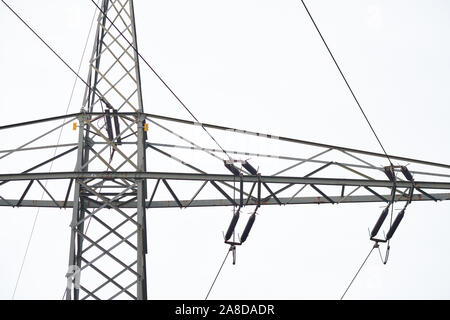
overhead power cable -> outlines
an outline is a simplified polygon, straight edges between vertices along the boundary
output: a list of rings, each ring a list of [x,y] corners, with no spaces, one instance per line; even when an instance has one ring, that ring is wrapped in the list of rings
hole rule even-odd
[[[367,261],[369,257],[375,248],[378,247],[378,244],[375,244],[371,249],[358,270],[347,287],[345,291],[341,297],[340,300],[343,300],[344,297],[350,288],[356,278]]]
[[[179,102],[188,112],[196,122],[207,134],[216,144],[229,159],[232,160],[230,156],[218,142],[209,132],[182,101],[155,70],[130,42],[116,26],[114,23],[97,4],[92,0],[92,2],[102,13],[112,25],[128,43],[142,60],[151,70],[163,84]],[[57,56],[59,60],[63,62],[66,66],[73,73],[91,90],[101,99],[105,99],[102,95],[97,92],[97,89],[93,89],[67,62],[25,21],[3,0],[1,0],[8,9],[30,30],[53,54]]]
[[[88,42],[92,29],[93,23],[95,19],[96,10],[95,8],[93,17],[91,22],[90,27],[81,56],[80,61],[77,72],[75,72],[76,76],[71,91],[71,92],[65,112],[65,116],[67,116],[73,97],[78,78],[78,73],[80,72],[87,47]],[[28,238],[27,246],[24,254],[18,276],[15,285],[12,297],[14,299],[21,276],[31,242],[39,215],[40,211],[39,207],[35,216],[30,234]],[[62,135],[63,127],[61,127],[57,140],[56,146],[54,150],[53,158],[55,157],[57,152],[60,141]],[[52,160],[50,164],[49,173],[52,170],[54,161]],[[44,193],[46,191],[42,191],[41,200],[43,199]],[[45,183],[44,188],[47,186],[48,180]],[[12,9],[2,0],[8,8]],[[16,13],[16,16],[20,18]],[[64,125],[66,120],[64,119]],[[26,22],[21,19],[24,23]],[[41,40],[43,39],[38,36]]]
[[[375,137],[381,147],[389,162],[392,166],[391,160],[379,138],[364,111],[362,107],[350,85],[340,67],[329,47],[318,27],[307,7],[304,1],[302,0],[301,1],[312,22],[320,37],[338,70],[349,90],[356,103],[363,115]]]
[[[230,246],[229,250],[228,250],[226,255],[219,269],[219,270],[214,279],[207,294],[205,298],[205,300],[207,300],[217,279],[223,267],[230,252],[231,250],[232,252],[232,246]]]
[[[116,30],[119,34],[131,47],[135,52],[149,68],[153,73],[169,91],[181,105],[202,128],[207,134],[215,143],[230,160],[233,160],[230,156],[212,135],[203,125],[197,118],[193,113],[187,106],[172,89],[167,83],[156,71],[147,61],[140,53],[136,47],[131,43],[123,33],[107,15],[97,3],[96,4],[94,0],[90,0],[97,8],[106,18]]]
[[[77,78],[81,80],[87,88],[88,88],[92,91],[101,99],[105,99],[98,91],[97,89],[94,90],[67,62],[41,37],[29,24],[20,17],[18,13],[17,13],[3,0],[1,0],[6,7],[28,28],[53,54],[73,73],[75,74]]]

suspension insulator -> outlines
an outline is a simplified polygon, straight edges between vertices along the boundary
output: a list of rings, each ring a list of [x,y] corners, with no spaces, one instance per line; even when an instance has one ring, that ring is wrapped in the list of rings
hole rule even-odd
[[[121,137],[117,137],[121,134],[119,120],[118,116],[118,112],[117,110],[113,110],[114,118],[114,125],[117,139],[116,140],[118,145],[121,145]]]
[[[105,112],[106,126],[106,130],[108,135],[108,139],[111,141],[115,140],[114,139],[113,137],[112,124],[111,117],[109,109],[106,109]]]
[[[239,210],[235,213],[234,213],[231,221],[225,236],[225,241],[228,241],[231,237],[235,229],[237,223],[239,219]]]
[[[240,175],[240,173],[239,169],[232,164],[231,163],[227,163],[225,160],[224,163],[225,166],[233,175],[238,176]]]
[[[406,166],[402,166],[401,169],[402,172],[406,179],[410,181],[413,181],[413,177],[409,170],[408,170]]]
[[[251,164],[246,161],[241,165],[249,172],[249,173],[253,175],[257,175],[257,171]]]
[[[389,179],[391,181],[395,181],[395,178],[392,167],[386,166],[388,167],[384,167],[384,171],[386,175]]]
[[[256,213],[253,213],[250,217],[241,237],[241,243],[244,243],[246,240],[253,225],[256,217]]]
[[[388,232],[386,236],[386,240],[390,240],[398,227],[404,216],[405,210],[406,209],[402,209],[398,215],[397,216]]]
[[[371,232],[371,236],[372,238],[375,237],[381,227],[387,216],[389,211],[390,205],[388,205],[382,212],[376,223],[373,228]]]

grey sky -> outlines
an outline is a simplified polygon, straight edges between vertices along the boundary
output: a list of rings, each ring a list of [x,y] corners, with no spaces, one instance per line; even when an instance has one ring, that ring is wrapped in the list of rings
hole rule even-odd
[[[201,121],[326,143],[380,152],[380,148],[342,80],[299,0],[149,1],[135,0],[137,30],[140,52],[175,90]],[[450,74],[450,3],[446,1],[349,1],[313,0],[306,3],[372,123],[388,153],[449,164]],[[212,299],[339,299],[370,247],[367,229],[373,225],[382,210],[380,204],[309,205],[262,208],[247,243],[238,250],[237,266],[227,262],[211,294]],[[450,299],[450,243],[448,235],[450,202],[412,203],[393,241],[389,263],[383,266],[376,254],[372,256],[347,295],[348,299]],[[148,212],[149,243],[148,266],[149,297],[155,299],[203,299],[228,248],[223,243],[222,232],[228,227],[231,208],[181,209],[164,209]],[[1,4],[0,9],[0,110],[2,115],[0,125],[64,114],[75,77]],[[68,256],[70,211],[41,209],[16,296],[20,299],[61,299],[64,290]],[[78,66],[94,10],[92,1],[10,0],[10,4],[74,67]],[[11,298],[36,210],[2,208],[0,230],[0,299]],[[189,119],[188,115],[146,68],[141,65],[145,111]],[[83,87],[79,82],[68,112],[78,112],[81,106]],[[251,146],[258,149],[283,154],[296,153],[287,146]],[[247,143],[216,134],[226,146],[245,149]],[[16,137],[1,136],[2,145],[12,145],[30,132],[15,131]],[[10,172],[30,161],[2,164],[1,173]],[[167,164],[156,159],[149,164],[152,171],[161,171]],[[261,166],[262,173],[272,173],[275,168]],[[80,75],[87,76],[86,58]],[[379,159],[376,165],[387,165],[385,160]],[[88,44],[88,58],[93,39]],[[63,132],[69,140],[71,132]]]

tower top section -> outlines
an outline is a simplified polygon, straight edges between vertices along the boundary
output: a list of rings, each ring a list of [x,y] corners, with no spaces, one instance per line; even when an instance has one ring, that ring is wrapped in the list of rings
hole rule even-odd
[[[102,0],[101,9],[97,21],[95,40],[91,57],[89,61],[89,72],[87,81],[90,87],[86,89],[83,101],[83,109],[89,112],[99,112],[109,109],[125,112],[143,112],[143,108],[139,64],[137,49],[137,41],[133,0]]]

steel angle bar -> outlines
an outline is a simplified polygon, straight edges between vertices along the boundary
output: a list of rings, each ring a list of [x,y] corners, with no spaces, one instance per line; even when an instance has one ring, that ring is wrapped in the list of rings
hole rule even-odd
[[[98,237],[97,242],[99,242],[101,241],[110,235],[113,231],[115,232],[126,223],[129,221],[126,219],[124,219],[124,220],[113,228],[108,232],[104,234],[99,238]],[[83,249],[82,253],[84,253],[94,246],[92,244]],[[131,220],[132,219],[136,216],[137,216],[137,212],[130,216]],[[125,239],[121,236],[118,238],[123,239]],[[134,249],[138,249],[134,246],[133,247]],[[85,211],[89,213],[89,211],[87,210]],[[94,214],[93,218],[95,216]],[[127,239],[126,241],[128,241]]]
[[[435,201],[436,201],[438,200],[431,195],[427,193],[421,189],[417,187],[415,187],[415,189],[424,195]]]
[[[266,190],[269,192],[270,196],[266,198],[261,200],[262,201],[266,201],[271,198],[270,197],[274,198],[275,201],[280,205],[281,205],[281,203],[279,199],[277,198],[275,194],[270,188],[264,181],[261,181]],[[291,183],[289,187],[295,185]]]
[[[291,138],[287,138],[270,135],[262,134],[255,132],[231,128],[215,125],[203,123],[204,126],[210,128],[235,132],[251,134],[255,136],[267,137],[284,141],[285,138],[288,141],[307,144],[308,145],[313,145],[330,149],[338,150],[346,154],[367,164],[369,163],[350,153],[355,153],[375,156],[382,157],[386,156],[383,154],[338,146],[323,144],[314,142],[295,139]],[[60,116],[36,120],[8,125],[0,127],[0,130],[19,126],[61,119],[71,117],[73,118],[82,114],[80,113],[64,116]],[[427,165],[440,167],[450,169],[450,165],[399,156],[389,155],[391,158],[399,160],[418,163]],[[198,125],[196,122],[192,121],[146,113],[144,114],[149,120],[153,119],[157,119],[187,124],[190,125]],[[438,173],[420,172],[410,172],[415,173],[434,175],[442,175]],[[103,113],[95,112],[90,112],[86,115],[103,115]],[[133,115],[133,113],[128,112],[120,113],[121,116],[128,115]],[[369,164],[369,166],[375,169],[379,170],[382,169]],[[442,176],[448,176],[447,174]]]
[[[119,111],[126,105],[124,104],[130,103],[129,101],[138,91],[136,88],[120,106],[119,105],[118,111]]]
[[[338,205],[340,203],[348,197],[352,195],[354,193],[362,187],[360,186],[359,186],[355,188],[349,193],[345,196],[344,197],[341,193],[341,198],[338,202],[337,200]]]
[[[107,29],[100,21],[98,25],[110,36],[113,41],[113,43],[115,43],[130,57],[132,61],[134,61],[134,57],[132,57],[130,53],[127,51],[125,49],[122,44],[118,41],[119,36],[121,36],[121,34],[118,34],[120,35],[116,37],[112,35],[108,27]],[[126,26],[125,30],[127,28],[127,24]],[[112,43],[111,44],[112,46]],[[104,51],[103,52],[104,54]]]
[[[93,290],[85,297],[81,300],[85,300],[90,296],[101,289],[102,288],[109,283],[111,283],[118,287],[120,290],[124,289],[119,283],[114,280],[117,276],[110,277],[101,270],[98,268],[93,264],[89,266],[102,276],[108,280],[104,282],[99,286]],[[127,293],[131,298],[136,299],[136,297],[131,293],[127,290],[125,288],[125,293]],[[90,261],[81,256],[81,260],[86,263]],[[119,274],[119,275],[128,269],[123,268]]]
[[[105,71],[104,75],[106,76],[109,72],[115,65],[117,62],[118,61],[114,61],[109,68]],[[118,84],[122,79],[126,77],[127,73],[124,73],[114,84],[114,86],[117,86]],[[114,87],[111,87],[103,93],[105,94],[103,95],[107,95],[113,88]],[[135,67],[136,66],[132,66],[128,71],[129,72],[131,72]],[[94,104],[98,103],[100,100],[98,97],[97,100],[95,100]],[[121,52],[123,53],[119,56],[119,60],[125,53],[126,52]],[[127,51],[130,47],[132,46],[128,46]]]
[[[204,181],[198,190],[197,190],[189,202],[185,207],[185,208],[189,207],[189,206],[192,202],[198,195],[205,186],[206,186],[207,182],[206,180],[205,183]]]
[[[119,209],[119,205],[116,205],[114,202],[127,190],[124,190],[111,199],[109,199],[96,192],[92,189],[89,190],[94,193],[94,195],[101,199],[104,202],[96,201],[98,200],[89,199],[90,201],[99,203],[100,207],[96,210],[93,211],[92,215],[98,212],[100,210],[108,206],[112,208],[118,212],[130,221],[137,225],[138,225],[135,221],[130,218],[126,213]],[[89,216],[84,217],[79,223],[83,222],[85,220],[91,216],[91,215],[87,215]],[[83,186],[85,187],[84,183]]]
[[[351,196],[341,201],[341,195],[336,196],[329,196],[334,202],[345,203],[350,203],[385,202],[375,195],[363,195]],[[225,206],[229,206],[234,205],[228,199],[198,199],[191,202],[190,207]],[[298,197],[279,197],[279,199],[282,203],[291,205],[298,204],[327,204],[330,202],[319,202],[317,197]],[[35,207],[58,208],[53,201],[47,200],[23,200],[20,207]],[[149,207],[148,202],[147,203],[147,208],[177,208],[178,204],[174,201],[160,200],[153,200]],[[445,201],[450,200],[450,193],[432,193],[429,195],[439,201]],[[0,207],[13,207],[12,203],[16,203],[18,199],[2,199],[0,196]],[[414,194],[412,201],[434,201],[434,200],[421,194]],[[86,201],[86,208],[97,208],[101,205],[97,205],[92,201]],[[261,203],[261,205],[279,205],[274,199],[269,199],[267,202]],[[136,209],[136,202],[133,202],[121,207],[125,209],[130,208]],[[408,200],[408,198],[397,194],[394,201],[403,201]],[[68,201],[64,208],[69,209],[73,207],[73,201]],[[179,200],[183,204],[188,204],[191,200]],[[256,200],[249,200],[250,205],[256,204]],[[305,184],[297,193],[297,194],[307,186]],[[391,195],[382,195],[382,197],[391,197]],[[57,201],[62,205],[64,201]]]
[[[112,300],[123,292],[128,290],[129,288],[138,283],[138,280],[136,280],[124,288],[120,290],[120,291],[109,298],[108,300]]]
[[[210,183],[226,198],[232,205],[237,206],[237,204],[234,199],[233,199],[221,188],[220,188],[216,182],[211,180]]]
[[[382,196],[375,191],[369,187],[368,186],[364,186],[364,188],[379,198],[383,201],[388,203],[389,201],[388,199]]]
[[[171,172],[141,172],[133,171],[111,172],[98,171],[86,172],[77,172],[71,171],[69,172],[33,173],[7,174],[0,174],[0,179],[5,183],[9,181],[19,181],[35,179],[43,180],[78,179],[103,179],[107,180],[118,179],[160,179],[175,180],[198,181],[233,182],[237,178],[234,175],[220,174],[181,173]],[[260,177],[267,183],[288,184],[292,183],[298,184],[333,185],[340,186],[344,185],[353,186],[385,187],[391,188],[392,182],[388,180],[343,179],[335,178],[292,177],[282,176],[275,177],[269,176]],[[415,181],[416,187],[423,189],[450,189],[450,182]],[[258,176],[243,176],[242,179],[244,183],[254,182],[258,182]],[[397,181],[397,188],[409,188],[412,183],[408,181]]]
[[[291,200],[295,198],[298,194],[308,186],[306,183],[305,185],[304,185],[291,197],[284,203],[285,205],[290,203]]]
[[[113,65],[115,65],[117,62],[123,69],[124,72],[125,70],[125,74],[129,76],[134,82],[135,83],[137,83],[136,79],[130,74],[128,70],[123,64],[120,59],[120,57],[118,58],[111,49],[110,47],[105,45],[106,48],[114,59],[114,61]],[[123,53],[126,53],[131,46],[129,44],[126,50],[125,47]],[[104,74],[105,78],[106,76],[106,71]],[[132,69],[135,67],[134,65]],[[113,66],[109,67],[112,68]],[[107,71],[110,70],[109,68]],[[113,84],[112,86],[114,86]]]
[[[175,193],[170,186],[168,182],[164,179],[162,179],[163,182],[166,187],[172,196],[173,198],[177,203],[180,208],[182,208],[183,207],[181,203]]]
[[[120,35],[116,36],[118,37],[113,37],[111,41],[107,45],[104,41],[100,42],[102,43],[102,47],[105,47],[96,55],[88,62],[91,64],[95,62],[104,54],[107,49],[106,50],[106,46],[111,46],[117,39]],[[93,100],[96,101],[91,105],[95,105],[98,101]],[[101,80],[102,79],[98,80],[97,84],[101,81]],[[112,25],[107,29],[109,30],[112,26]],[[123,51],[124,55],[127,51]],[[123,32],[127,29],[125,29],[121,32]]]
[[[87,267],[90,266],[96,261],[105,255],[107,255],[123,267],[127,269],[130,272],[137,276],[139,276],[137,272],[130,268],[122,261],[111,253],[111,251],[125,241],[122,239],[110,248],[106,249],[101,246],[85,234],[80,232],[76,233],[81,236],[84,239],[88,241],[98,248],[102,253],[87,264],[82,267],[81,266],[81,271]],[[137,233],[137,230],[131,233],[123,239],[127,239]]]
[[[377,167],[370,163],[350,153],[343,150],[338,150],[349,156],[367,165],[371,168],[383,172],[383,167]],[[427,175],[431,176],[446,177],[450,177],[450,175],[448,174],[444,174],[432,172],[417,171],[411,170],[410,172],[413,174]],[[446,166],[448,165],[439,164],[439,166]],[[395,171],[399,171],[399,169],[395,168],[394,169]]]
[[[374,180],[375,179],[371,177],[360,172],[345,165],[338,162],[335,162],[335,164],[349,171],[365,178],[368,179]]]
[[[95,214],[102,209],[108,206],[109,206],[114,209],[131,222],[135,224],[135,225],[139,225],[134,220],[130,219],[130,218],[126,213],[119,209],[119,207],[113,203],[118,197],[132,187],[132,185],[129,186],[131,187],[126,188],[123,190],[121,192],[111,199],[109,199],[103,196],[94,190],[84,183],[80,181],[79,180],[79,184],[83,186],[83,187],[87,189],[103,201],[103,202],[100,207],[95,210],[90,214],[89,214],[82,219],[78,220],[77,225],[78,226],[91,216]],[[95,201],[92,199],[90,199],[90,201]]]
[[[105,282],[93,290],[92,293],[95,293],[106,285],[111,282],[126,271],[128,270],[124,268],[125,269],[123,269],[110,278],[111,280]],[[127,266],[130,267],[130,268],[137,263],[137,260]],[[137,298],[133,294],[129,293],[130,297],[131,297],[136,300]],[[83,262],[89,262],[89,261],[82,257]],[[90,296],[87,296],[80,300],[83,300],[88,299],[86,298]]]
[[[317,187],[313,184],[310,184],[310,186],[320,194],[331,203],[333,204],[336,202],[334,201],[327,195]]]
[[[318,172],[326,168],[332,164],[334,164],[334,162],[327,162],[327,163],[320,167],[316,169],[304,176],[305,178],[309,177]],[[295,184],[292,183],[285,186],[275,192],[274,194],[277,194],[295,185]],[[268,199],[267,197],[265,200]],[[328,149],[327,151],[329,151]]]
[[[254,197],[252,197],[252,194],[257,183],[255,182],[253,183],[247,198],[245,205],[246,206],[249,202],[251,198],[255,200],[257,199]]]
[[[137,167],[131,159],[127,156],[118,148],[115,142],[121,137],[121,135],[129,129],[129,127],[128,127],[113,139],[112,141],[102,134],[101,131],[91,124],[91,126],[98,134],[100,136],[108,143],[104,146],[100,152],[101,153],[102,152],[109,146],[113,148],[116,151],[126,160],[133,166],[137,169]],[[88,164],[91,160],[87,162]],[[85,163],[85,165],[83,167],[87,165]]]
[[[275,195],[276,195],[290,188],[295,185],[295,184],[290,183],[292,184],[289,184],[281,188],[274,192],[273,193]],[[271,195],[263,199],[262,201],[266,201],[272,197],[272,194]]]
[[[14,205],[10,202],[0,195],[0,198],[3,202],[4,203],[8,206],[13,207],[15,207],[15,205]]]
[[[298,139],[267,134],[257,132],[238,129],[235,128],[205,123],[201,123],[203,127],[214,129],[251,135],[269,139],[273,139],[281,141],[320,147],[328,149],[333,149],[378,157],[385,158],[386,154],[344,147],[320,143]],[[450,169],[450,165],[439,163],[415,159],[393,155],[388,155],[392,159],[418,163],[427,165],[440,167]],[[200,125],[193,121],[187,120],[164,116],[154,114],[146,113],[146,117],[151,118],[170,121],[191,125]]]
[[[128,2],[127,0],[123,6],[120,2],[119,0],[118,2],[121,7],[120,11],[116,8],[115,4],[115,0],[111,2],[112,8],[116,11],[117,15],[122,21],[122,23],[126,26],[130,36],[133,36],[133,34],[131,30],[130,29],[131,25],[127,25],[127,24],[124,20],[121,14],[122,11],[126,13],[129,19],[132,20],[131,17],[124,7]]]
[[[34,170],[55,160],[65,155],[66,155],[75,150],[77,150],[77,147],[74,147],[64,152],[36,165],[26,170],[19,174],[17,174],[15,175],[29,174],[29,172]],[[9,181],[3,181],[1,182],[0,183],[1,186]],[[30,180],[28,179],[23,179],[26,180]],[[0,181],[2,180],[4,179],[0,179]]]
[[[18,201],[15,205],[17,207],[19,207],[21,203],[25,197],[32,185],[34,181],[35,180],[30,180],[30,181],[24,191],[22,195]]]
[[[0,150],[0,153],[14,152],[29,151],[35,150],[50,149],[61,148],[66,147],[70,147],[77,146],[77,143],[72,143],[68,144],[64,144],[54,145],[43,146],[24,148],[20,149],[16,149]]]
[[[122,16],[120,14],[123,10],[131,21],[132,20],[133,20],[130,14],[126,9],[125,6],[128,4],[129,0],[126,0],[124,4],[123,4],[119,1],[117,1],[121,7],[120,11],[116,10],[118,9],[114,6],[114,3],[112,3],[112,5],[116,11],[118,16],[123,20]],[[130,30],[130,35],[133,36],[133,35]],[[125,22],[124,23],[125,25]]]
[[[44,191],[56,205],[60,208],[62,208],[56,201],[54,198],[43,184],[38,180],[36,180],[41,187],[42,187]]]
[[[45,118],[34,120],[24,122],[20,122],[7,125],[0,126],[0,130],[10,129],[13,128],[30,125],[36,124],[53,121],[70,118],[72,119],[66,122],[67,123],[73,120],[78,116],[81,114],[79,113],[73,113],[71,114],[63,115]]]
[[[89,150],[95,155],[90,160],[91,163],[93,160],[98,158],[106,167],[112,171],[115,171],[113,167],[111,166],[109,162],[100,155],[100,153],[95,150],[92,146],[88,146]],[[102,152],[104,150],[103,148]]]
[[[281,160],[290,160],[302,162],[320,163],[325,164],[330,161],[320,160],[308,159],[296,157],[279,155],[244,152],[232,150],[226,150],[224,151],[230,154],[249,156],[263,157]],[[220,149],[196,147],[192,146],[186,146],[170,144],[151,142],[149,142],[150,145],[158,147],[163,147],[184,149],[204,151],[208,151],[218,153],[224,153]],[[376,167],[372,165],[364,165],[352,163],[342,163],[342,162],[338,164],[344,165],[348,167],[355,168],[376,170],[380,171],[383,170],[382,167]],[[445,174],[413,170],[409,171],[414,174],[418,174],[425,175],[443,177],[450,177],[450,174]],[[279,171],[276,175],[280,174]]]
[[[80,284],[79,286],[80,288],[81,289],[90,296],[91,296],[95,299],[97,300],[101,300],[100,298],[96,296],[92,293],[86,288]]]
[[[218,156],[211,152],[207,151],[207,149],[201,147],[192,141],[179,134],[168,128],[151,119],[147,118],[148,121],[156,125],[162,129],[166,131],[180,139],[188,143],[193,146],[193,147],[198,148],[203,151],[222,162],[223,160],[222,158]]]
[[[204,171],[170,154],[151,145],[147,144],[147,146],[160,153],[168,157],[197,172],[202,174],[206,174]],[[221,184],[226,186],[236,191],[239,191],[239,189],[225,182],[220,182]],[[247,195],[245,192],[243,193],[246,195]]]
[[[375,179],[362,173],[358,171],[348,167],[345,165],[340,163],[336,163],[336,164],[345,169],[350,171],[367,179],[371,180],[375,180]],[[383,171],[383,170],[378,168],[367,162],[346,152],[343,153],[347,154],[353,157],[358,160],[363,162],[371,166],[372,168],[377,169],[381,171]],[[401,193],[399,194],[405,195],[405,193],[397,189],[396,188],[396,193]],[[373,193],[373,190],[369,190],[369,189],[367,190]],[[367,189],[367,186],[364,187]]]
[[[148,200],[148,205],[146,205],[146,208],[149,208],[151,204],[156,193],[156,191],[161,180],[162,179],[158,179],[156,183],[153,191],[149,201]]]
[[[97,134],[105,140],[107,144],[97,153],[101,153],[108,148],[108,146],[112,147],[113,148],[127,160],[137,169],[137,167],[132,161],[128,159],[128,157],[124,154],[115,146],[114,142],[119,138],[127,131],[132,127],[133,123],[132,123],[128,126],[118,135],[111,141],[105,136],[93,125],[91,121],[87,120],[89,124],[89,126],[95,130]],[[94,157],[93,157],[87,161],[83,164],[82,169],[84,168],[96,158]]]
[[[314,159],[332,150],[333,149],[328,149],[326,150],[316,154],[309,158],[301,161],[282,170],[281,170],[271,176],[276,176],[287,171],[292,169],[304,163],[309,162]]]
[[[101,78],[105,80],[108,84],[108,85],[112,87],[115,92],[124,100],[126,101],[127,100],[119,90],[115,87],[113,85],[108,79],[108,78],[103,75],[95,66],[91,64],[91,66],[95,71],[96,73],[100,75]],[[138,111],[132,104],[128,102],[128,105],[136,112]]]
[[[62,127],[75,118],[72,118],[72,119],[54,128],[35,138],[20,146],[12,151],[11,151],[0,157],[0,160],[8,156],[16,151],[20,150],[30,144],[37,141],[51,133]]]
[[[129,203],[133,202],[134,203],[136,202],[137,196],[136,196],[132,198],[123,202],[121,202],[118,206],[119,208],[125,206]]]
[[[125,240],[123,241],[135,250],[137,250],[137,247],[129,241],[125,239],[124,238],[118,231],[117,233],[117,227],[113,229],[107,224],[96,216],[97,215],[92,215],[93,220],[94,219],[108,230],[109,231],[105,234],[106,236],[106,237],[112,234],[113,234],[119,238],[120,239]],[[95,242],[99,243],[100,241],[99,239]],[[83,253],[87,251],[88,250],[83,250]]]

